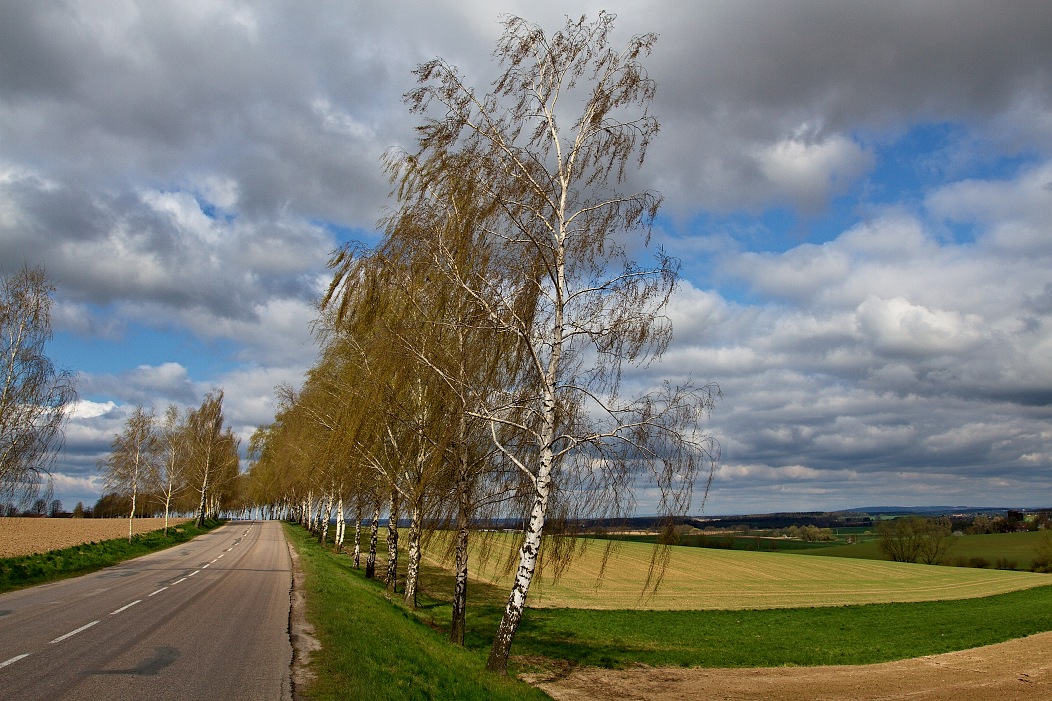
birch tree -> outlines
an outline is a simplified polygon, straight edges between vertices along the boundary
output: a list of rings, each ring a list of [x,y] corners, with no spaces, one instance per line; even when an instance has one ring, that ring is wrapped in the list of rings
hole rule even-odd
[[[238,440],[228,427],[224,432],[223,391],[217,388],[206,395],[200,407],[189,412],[186,423],[186,442],[190,473],[198,498],[196,525],[202,527],[206,518],[217,515],[222,502],[222,489],[230,484],[238,473]]]
[[[49,493],[50,468],[62,440],[61,426],[76,399],[73,374],[57,369],[47,355],[45,346],[52,336],[51,319],[52,296],[56,290],[43,269],[25,266],[18,273],[0,278],[0,499],[18,499],[25,506],[37,495],[42,484]]]
[[[161,444],[155,432],[155,418],[154,412],[145,410],[141,405],[137,405],[125,423],[124,430],[115,436],[111,444],[111,452],[105,461],[99,464],[104,473],[107,490],[129,497],[130,505],[128,520],[128,541],[131,542],[133,535],[133,522],[140,492],[145,488],[156,487],[158,479],[158,460]]]
[[[519,346],[524,361],[514,380],[473,412],[488,424],[496,448],[528,485],[529,495],[524,536],[513,586],[486,667],[503,673],[537,565],[550,508],[557,506],[568,514],[603,516],[633,509],[632,487],[648,476],[660,494],[659,510],[671,512],[689,507],[695,482],[711,477],[717,446],[697,429],[715,399],[716,387],[666,383],[659,389],[626,398],[621,393],[623,365],[648,363],[665,351],[672,331],[663,311],[678,278],[678,263],[657,249],[650,264],[639,265],[632,254],[646,249],[661,197],[650,190],[623,191],[629,166],[641,165],[659,123],[646,109],[657,88],[641,64],[657,40],[653,33],[632,37],[621,52],[609,46],[615,16],[602,12],[596,20],[568,20],[564,29],[550,36],[519,17],[507,18],[495,55],[504,70],[488,94],[479,95],[455,68],[438,58],[416,69],[419,86],[405,97],[412,111],[425,117],[415,152],[394,155],[403,202],[430,197],[451,173],[474,173],[479,192],[495,213],[481,222],[489,265],[485,279],[455,275],[461,290],[485,310],[490,322]]]
[[[168,533],[170,515],[174,500],[187,489],[186,476],[187,459],[185,455],[187,447],[186,440],[186,433],[178,408],[174,405],[169,405],[165,412],[163,421],[158,428],[157,435],[159,450],[157,486],[164,504],[164,534]]]

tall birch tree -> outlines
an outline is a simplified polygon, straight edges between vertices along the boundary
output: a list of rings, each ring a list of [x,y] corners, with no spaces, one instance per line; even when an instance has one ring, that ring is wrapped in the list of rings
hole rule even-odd
[[[62,440],[61,426],[76,399],[73,374],[56,368],[46,353],[46,345],[52,336],[51,319],[52,299],[55,289],[43,269],[25,266],[18,273],[0,278],[0,499],[17,499],[25,506],[45,487],[45,497],[50,491],[50,468]]]
[[[666,383],[660,389],[626,398],[621,392],[623,365],[646,363],[663,353],[671,337],[671,325],[662,313],[678,278],[678,262],[657,250],[650,265],[638,265],[633,256],[647,247],[661,197],[650,190],[623,191],[629,166],[641,165],[659,122],[646,111],[657,87],[641,64],[656,42],[655,34],[634,35],[622,51],[609,46],[615,15],[601,12],[596,20],[568,20],[564,28],[551,36],[519,17],[509,17],[494,55],[504,70],[487,94],[479,95],[453,66],[438,58],[416,69],[419,86],[405,97],[412,111],[425,117],[415,152],[394,155],[403,202],[432,197],[451,172],[474,173],[479,192],[495,214],[481,223],[489,266],[485,279],[455,276],[461,290],[485,310],[490,322],[519,346],[524,361],[515,378],[473,413],[488,423],[494,444],[528,487],[525,531],[515,578],[486,667],[503,673],[537,565],[549,512],[600,517],[633,509],[632,488],[648,476],[662,496],[658,508],[669,513],[689,507],[694,484],[715,469],[716,445],[697,428],[714,401],[716,387]]]
[[[156,418],[152,410],[148,411],[138,404],[125,423],[123,431],[115,436],[111,444],[111,452],[105,461],[99,464],[104,473],[107,490],[126,496],[130,499],[128,522],[128,541],[131,542],[133,535],[133,522],[140,492],[158,486],[158,460],[161,448],[161,443],[155,431]]]

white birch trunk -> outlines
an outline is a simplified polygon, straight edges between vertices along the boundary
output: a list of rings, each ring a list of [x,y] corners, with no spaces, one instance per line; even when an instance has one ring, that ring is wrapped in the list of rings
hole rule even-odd
[[[404,591],[404,600],[405,604],[415,609],[417,605],[417,583],[421,554],[421,510],[418,505],[414,505],[411,512],[411,524],[410,528]]]
[[[360,567],[361,543],[361,524],[362,516],[360,504],[355,513],[355,531],[353,549],[353,565],[356,570]]]
[[[368,554],[365,574],[367,578],[375,578],[375,573],[376,557],[378,537],[380,508],[378,503],[374,508],[374,512],[371,524],[370,545]]]
[[[337,553],[341,552],[343,546],[345,527],[345,523],[343,499],[342,497],[338,500],[336,514],[336,531],[334,549]]]
[[[400,500],[397,489],[392,489],[390,503],[388,531],[387,539],[388,551],[387,580],[387,590],[393,594],[397,591],[398,551],[398,527]]]

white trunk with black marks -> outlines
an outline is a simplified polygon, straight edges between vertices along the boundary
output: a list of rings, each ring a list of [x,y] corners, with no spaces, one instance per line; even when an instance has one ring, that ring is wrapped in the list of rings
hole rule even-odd
[[[397,490],[393,489],[391,493],[387,541],[388,549],[387,582],[387,590],[393,594],[397,591],[398,551],[398,527],[400,500]]]
[[[353,565],[356,570],[360,567],[361,543],[361,527],[362,515],[360,505],[356,510],[355,514],[353,554]]]
[[[133,521],[136,507],[137,495],[137,465],[136,467],[136,474],[133,479],[132,488],[131,511],[129,517],[129,525],[128,540],[130,544],[133,536]]]
[[[515,633],[522,617],[533,576],[535,572],[542,538],[550,489],[550,479],[552,460],[552,452],[549,447],[542,453],[540,473],[537,480],[534,500],[526,530],[524,542],[520,550],[520,561],[510,595],[487,662],[487,669],[504,673],[507,667],[507,663]]]
[[[556,280],[554,317],[551,333],[551,350],[543,380],[543,396],[540,427],[536,436],[539,449],[539,461],[533,484],[534,496],[523,544],[520,550],[520,561],[506,607],[486,664],[487,669],[505,674],[513,640],[524,610],[531,582],[535,572],[544,528],[555,458],[553,446],[557,427],[556,407],[557,403],[556,390],[564,336],[565,264],[565,224],[561,227],[556,256]]]
[[[367,578],[375,578],[375,572],[380,512],[379,505],[375,505],[374,512],[371,524],[370,543],[368,554],[365,574]]]
[[[336,515],[336,531],[334,549],[337,553],[341,552],[343,546],[345,531],[345,520],[343,498],[338,499]]]
[[[470,508],[470,483],[466,442],[466,413],[461,411],[458,432],[458,443],[457,468],[455,490],[457,506],[455,541],[454,592],[452,606],[452,615],[450,638],[453,643],[463,646],[466,629],[466,611],[467,601],[469,526],[471,513]]]
[[[411,522],[407,552],[407,560],[404,593],[404,601],[406,605],[416,609],[417,603],[417,581],[421,556],[421,510],[418,505],[414,505],[411,512]]]
[[[196,524],[199,528],[203,526],[206,514],[206,504],[207,492],[209,484],[209,471],[207,462],[200,493],[200,499],[198,511],[198,515]]]
[[[323,546],[326,543],[328,530],[330,525],[333,497],[331,494],[323,497],[320,503],[319,514],[319,524],[320,526],[319,541]]]

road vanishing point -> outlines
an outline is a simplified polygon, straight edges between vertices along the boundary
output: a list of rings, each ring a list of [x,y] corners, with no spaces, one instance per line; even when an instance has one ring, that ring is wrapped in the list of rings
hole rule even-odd
[[[293,565],[280,522],[230,522],[187,543],[83,576],[0,595],[0,700],[71,699],[177,701],[201,699],[238,699],[244,701],[291,701],[292,648],[288,634]]]

